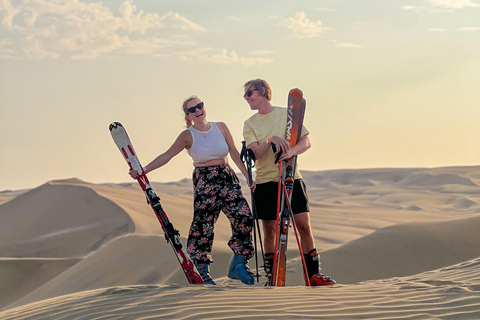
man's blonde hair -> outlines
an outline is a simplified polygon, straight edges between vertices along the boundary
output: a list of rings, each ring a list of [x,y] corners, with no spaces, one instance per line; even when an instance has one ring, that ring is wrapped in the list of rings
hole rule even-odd
[[[265,80],[261,79],[253,79],[255,80],[251,80],[246,83],[245,82],[244,88],[248,87],[248,86],[252,87],[260,92],[260,94],[264,96],[266,99],[270,101],[272,97],[272,91],[270,86]]]

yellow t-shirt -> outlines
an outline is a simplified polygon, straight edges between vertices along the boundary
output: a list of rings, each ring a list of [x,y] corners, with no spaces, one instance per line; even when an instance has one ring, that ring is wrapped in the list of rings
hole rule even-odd
[[[287,114],[287,109],[284,107],[274,107],[274,110],[267,114],[261,114],[257,113],[245,121],[243,131],[243,135],[247,146],[254,142],[264,143],[269,137],[274,136],[285,137],[286,132]],[[272,148],[269,148],[266,155],[259,159],[256,159],[255,168],[256,166],[256,183],[258,184],[273,181],[277,182],[279,177],[278,167],[275,163],[275,157]],[[295,179],[301,178],[297,163],[295,175]],[[307,129],[303,125],[301,135],[303,136],[309,133]]]

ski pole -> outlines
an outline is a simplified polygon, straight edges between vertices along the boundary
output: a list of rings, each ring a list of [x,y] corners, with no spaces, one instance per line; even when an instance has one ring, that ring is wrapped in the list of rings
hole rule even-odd
[[[257,243],[257,228],[258,232],[262,254],[262,258],[264,262],[264,257],[263,246],[259,224],[256,213],[256,209],[254,195],[253,191],[251,190],[252,213],[254,221],[253,225],[254,241],[255,258],[256,268],[256,272],[257,284],[259,281],[259,270],[258,266]],[[250,188],[252,185],[252,167],[254,167],[255,160],[255,156],[252,150],[246,148],[246,141],[242,141],[242,145],[241,158],[242,162],[246,164],[248,174],[249,186]]]

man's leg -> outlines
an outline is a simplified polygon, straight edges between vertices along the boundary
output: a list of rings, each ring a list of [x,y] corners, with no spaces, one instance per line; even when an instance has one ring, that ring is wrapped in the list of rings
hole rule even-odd
[[[276,222],[277,214],[277,206],[278,182],[265,182],[267,183],[257,184],[255,193],[254,193],[257,212],[257,216],[262,222],[264,246],[264,258],[265,263],[264,267],[268,279],[266,285],[270,284],[273,269],[274,255],[276,250],[275,246],[276,236],[276,230],[277,226]]]
[[[264,233],[264,249],[266,253],[274,253],[275,251],[275,247],[274,249],[275,244],[276,226],[276,220],[262,220],[262,224]]]
[[[303,253],[308,253],[315,248],[315,244],[313,234],[311,228],[310,221],[309,212],[302,212],[304,213],[295,214],[294,219],[300,235],[301,239],[301,245]]]
[[[307,269],[309,279],[312,286],[316,286],[329,285],[335,284],[335,281],[329,277],[324,275],[320,271],[320,265],[319,256],[316,251],[314,239],[313,234],[311,228],[309,214],[308,212],[305,212],[294,215],[295,222],[297,226],[301,239],[301,245]]]
[[[272,276],[274,263],[275,245],[276,225],[276,220],[262,220],[262,224],[264,233],[264,246],[265,254],[264,258],[265,264],[264,266],[267,278],[267,282],[266,285],[271,285]]]

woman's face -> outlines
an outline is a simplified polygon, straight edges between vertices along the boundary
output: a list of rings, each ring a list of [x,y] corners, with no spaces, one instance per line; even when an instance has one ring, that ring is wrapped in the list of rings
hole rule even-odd
[[[187,108],[186,112],[188,112],[187,117],[192,121],[196,122],[204,120],[206,117],[206,111],[203,105],[203,102],[199,99],[193,99],[187,103]]]

